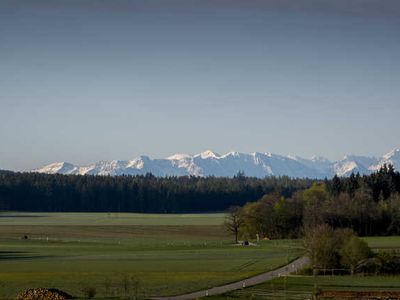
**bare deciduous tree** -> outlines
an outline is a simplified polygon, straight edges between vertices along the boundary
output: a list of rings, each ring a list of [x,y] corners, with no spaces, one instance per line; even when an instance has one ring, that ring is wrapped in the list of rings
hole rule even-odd
[[[235,235],[235,243],[238,243],[238,238],[239,232],[240,226],[241,228],[244,223],[244,221],[242,216],[241,211],[242,208],[238,206],[233,206],[229,208],[224,224],[224,225],[227,230]]]

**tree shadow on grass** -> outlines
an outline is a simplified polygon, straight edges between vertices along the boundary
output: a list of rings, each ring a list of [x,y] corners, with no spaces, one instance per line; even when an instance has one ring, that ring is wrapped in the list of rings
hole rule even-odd
[[[48,256],[32,255],[31,253],[20,251],[0,251],[0,261],[5,260],[22,260],[39,259],[50,258],[50,256]]]

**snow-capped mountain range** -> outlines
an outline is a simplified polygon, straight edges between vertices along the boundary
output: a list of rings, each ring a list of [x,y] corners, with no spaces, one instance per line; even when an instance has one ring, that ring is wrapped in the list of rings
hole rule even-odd
[[[141,156],[132,160],[101,161],[87,166],[79,166],[65,162],[55,163],[33,170],[33,172],[53,174],[108,175],[138,175],[150,173],[156,176],[183,176],[187,175],[200,176],[233,177],[240,171],[244,172],[246,176],[262,177],[269,176],[279,176],[286,175],[290,177],[305,178],[329,178],[335,175],[342,176],[348,176],[352,173],[368,174],[377,170],[384,164],[391,164],[400,171],[400,149],[395,149],[379,158],[349,155],[338,161],[331,161],[322,157],[314,157],[310,159],[306,159],[295,156],[284,156],[275,154],[254,152],[250,154],[231,152],[221,155],[209,150],[195,155],[183,154],[176,154],[164,159],[152,159],[147,156]]]

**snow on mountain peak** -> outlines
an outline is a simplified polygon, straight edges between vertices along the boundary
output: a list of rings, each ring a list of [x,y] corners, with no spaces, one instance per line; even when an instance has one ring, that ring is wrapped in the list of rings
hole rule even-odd
[[[337,175],[340,177],[349,175],[357,169],[358,169],[358,166],[356,162],[352,161],[348,161],[344,160],[346,161],[335,163],[333,167],[336,175]]]
[[[144,163],[142,159],[140,158],[136,158],[134,159],[130,161],[129,161],[127,166],[128,168],[143,169]]]
[[[143,175],[147,173],[151,173],[156,176],[220,176],[233,177],[240,171],[244,171],[246,175],[260,178],[273,175],[280,176],[286,175],[290,177],[329,178],[335,175],[342,176],[348,176],[352,173],[368,174],[377,170],[384,164],[391,164],[400,171],[400,149],[395,149],[379,158],[362,156],[348,155],[341,160],[332,162],[325,158],[315,156],[308,160],[297,156],[283,156],[275,154],[256,152],[249,154],[231,152],[221,155],[209,150],[196,155],[182,154],[172,155],[165,159],[153,159],[144,155],[128,161],[120,160],[108,161],[102,161],[86,166],[78,166],[65,162],[55,163],[33,170],[33,172],[53,174],[108,175]]]
[[[219,158],[220,156],[219,154],[214,152],[210,150],[206,150],[206,151],[199,153],[201,154],[199,154],[195,156],[199,156],[203,159],[214,158]]]
[[[192,158],[192,156],[188,154],[180,153],[172,155],[167,158],[169,160],[183,160]]]
[[[233,156],[240,156],[241,153],[240,153],[236,151],[233,151],[229,153]]]
[[[41,173],[54,174],[60,173],[65,174],[72,174],[75,170],[76,172],[77,167],[70,163],[66,162],[57,162],[45,166],[41,168],[38,168],[32,171],[33,172]]]
[[[263,157],[267,155],[264,153],[258,152],[254,152],[250,154],[252,155],[252,156],[256,158],[257,157]]]
[[[311,157],[311,161],[316,162],[330,162],[330,160],[322,156],[317,156],[315,155]]]
[[[384,155],[383,158],[385,160],[389,160],[394,157],[399,156],[400,156],[400,149],[393,149],[393,150]]]
[[[375,164],[370,166],[369,169],[369,170],[374,171],[379,170],[382,166],[386,164],[386,165],[391,164],[396,170],[400,170],[400,149],[394,149],[386,154]]]
[[[229,152],[225,154],[222,156],[223,158],[230,157],[240,157],[240,153],[236,151],[232,151],[230,152]]]

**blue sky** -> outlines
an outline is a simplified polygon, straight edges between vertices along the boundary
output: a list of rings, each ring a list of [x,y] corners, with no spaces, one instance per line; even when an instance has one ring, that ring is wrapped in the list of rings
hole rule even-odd
[[[127,159],[143,154],[153,157],[164,157],[177,152],[197,153],[209,148],[221,153],[233,150],[244,152],[261,151],[304,156],[321,155],[335,160],[346,154],[380,155],[400,145],[399,135],[400,127],[400,4],[393,0],[346,0],[325,1],[303,0],[228,1],[190,0],[174,1],[96,0],[3,0],[0,6],[0,169],[26,170],[56,161],[84,164],[100,160]]]

